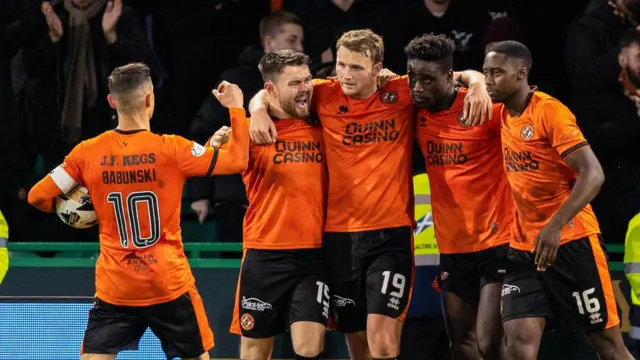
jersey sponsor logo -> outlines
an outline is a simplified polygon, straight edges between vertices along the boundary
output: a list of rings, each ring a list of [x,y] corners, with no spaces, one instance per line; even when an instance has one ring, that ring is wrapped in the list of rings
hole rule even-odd
[[[470,127],[471,124],[470,119],[465,118],[464,113],[461,112],[458,117],[457,119],[458,123],[461,127],[466,128]]]
[[[196,142],[193,142],[193,146],[191,150],[192,155],[196,157],[202,156],[206,151],[206,148]]]
[[[533,137],[534,133],[534,128],[531,124],[527,124],[521,129],[520,134],[522,140],[527,141],[531,139]]]
[[[534,171],[539,169],[539,161],[535,160],[532,155],[530,151],[515,151],[508,149],[510,148],[505,147],[503,152],[503,156],[505,163],[506,170],[509,172],[513,172]]]
[[[149,271],[150,266],[158,263],[158,259],[151,253],[146,254],[139,256],[134,253],[130,254],[127,254],[124,259],[127,265],[131,266],[135,272],[144,272]]]
[[[339,307],[354,306],[356,305],[354,300],[348,298],[344,298],[336,295],[332,295],[331,298],[331,305],[335,307]]]
[[[462,165],[468,160],[468,156],[464,151],[462,142],[457,143],[453,142],[444,142],[428,141],[426,145],[427,155],[425,158],[428,165],[432,166],[453,165]]]
[[[513,292],[520,292],[520,288],[518,286],[506,284],[503,284],[501,292],[501,296],[503,297],[512,293]]]
[[[344,134],[342,140],[342,144],[347,146],[385,142],[393,142],[397,140],[399,136],[399,131],[396,127],[396,121],[394,117],[392,120],[373,121],[365,124],[351,123],[346,125]]]
[[[241,304],[241,307],[244,309],[254,311],[265,311],[270,310],[272,309],[272,305],[261,300],[256,298],[246,298],[243,296]]]
[[[321,142],[317,141],[290,141],[278,140],[275,144],[276,153],[272,159],[274,164],[301,163],[322,163],[324,160],[324,154],[321,148]]]
[[[381,101],[385,104],[392,104],[397,102],[398,100],[398,94],[396,91],[390,90],[381,94]]]
[[[252,315],[246,313],[241,315],[240,322],[241,328],[246,331],[249,331],[253,329],[255,325],[255,321]]]

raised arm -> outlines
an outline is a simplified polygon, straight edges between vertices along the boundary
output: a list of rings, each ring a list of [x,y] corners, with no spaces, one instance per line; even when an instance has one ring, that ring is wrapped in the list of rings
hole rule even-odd
[[[223,106],[229,109],[232,132],[227,149],[221,150],[211,145],[213,138],[208,141],[206,148],[194,142],[190,142],[183,138],[177,136],[177,162],[181,171],[185,176],[190,177],[242,173],[246,168],[248,163],[249,141],[248,125],[245,111],[243,107],[243,94],[237,85],[223,81],[212,93]]]
[[[249,130],[251,141],[258,145],[262,145],[270,143],[274,143],[277,137],[277,131],[275,125],[268,114],[269,106],[269,93],[263,89],[258,92],[251,100],[249,106],[249,112],[251,115]]]

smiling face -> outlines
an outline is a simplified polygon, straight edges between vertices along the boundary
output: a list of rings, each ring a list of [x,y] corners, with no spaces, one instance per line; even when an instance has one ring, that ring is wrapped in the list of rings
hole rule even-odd
[[[312,76],[308,66],[286,66],[280,74],[279,74],[272,83],[272,101],[276,102],[277,106],[293,118],[306,118],[309,116],[311,99],[313,92]]]
[[[453,77],[452,71],[446,71],[437,61],[427,61],[416,59],[410,59],[407,63],[408,82],[414,104],[421,108],[426,108],[439,107],[447,98],[453,85],[452,81]]]

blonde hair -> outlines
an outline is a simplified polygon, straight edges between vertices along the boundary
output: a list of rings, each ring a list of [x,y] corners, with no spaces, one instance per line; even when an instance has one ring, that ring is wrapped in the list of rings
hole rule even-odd
[[[362,30],[354,30],[344,33],[337,42],[336,49],[343,47],[350,51],[364,55],[372,59],[374,63],[382,62],[384,53],[384,44],[382,38],[369,29],[364,29]]]

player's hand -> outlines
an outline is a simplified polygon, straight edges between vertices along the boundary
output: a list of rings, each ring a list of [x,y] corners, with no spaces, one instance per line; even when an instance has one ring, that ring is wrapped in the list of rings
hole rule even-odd
[[[49,36],[52,42],[56,43],[62,38],[63,34],[63,27],[60,19],[53,9],[49,2],[43,2],[41,6],[41,11],[45,17],[45,20],[49,29]]]
[[[391,70],[385,68],[380,71],[377,77],[377,83],[378,87],[383,87],[386,83],[399,77],[400,76],[396,74],[391,71]]]
[[[545,271],[555,260],[560,243],[562,229],[549,224],[542,229],[537,237],[532,250],[535,254],[535,262],[538,271]]]
[[[250,121],[249,131],[251,140],[254,144],[261,145],[275,143],[277,136],[277,131],[273,122],[266,111],[262,111],[258,112],[253,112]]]
[[[464,100],[464,108],[463,115],[466,123],[472,126],[484,124],[487,119],[492,120],[492,103],[484,82],[471,83]]]
[[[229,108],[243,108],[244,100],[242,90],[235,84],[230,83],[226,81],[222,81],[218,87],[218,88],[213,90],[212,93],[216,98],[224,107]]]
[[[631,94],[630,98],[633,102],[636,108],[636,111],[639,118],[640,116],[640,90],[637,90],[635,94]]]
[[[218,148],[229,141],[230,135],[232,130],[230,127],[224,126],[219,129],[219,130],[215,132],[211,139],[209,143],[211,147]]]
[[[191,209],[195,212],[198,217],[199,224],[203,224],[209,213],[210,200],[206,199],[202,199],[200,200],[194,201],[191,205]]]

